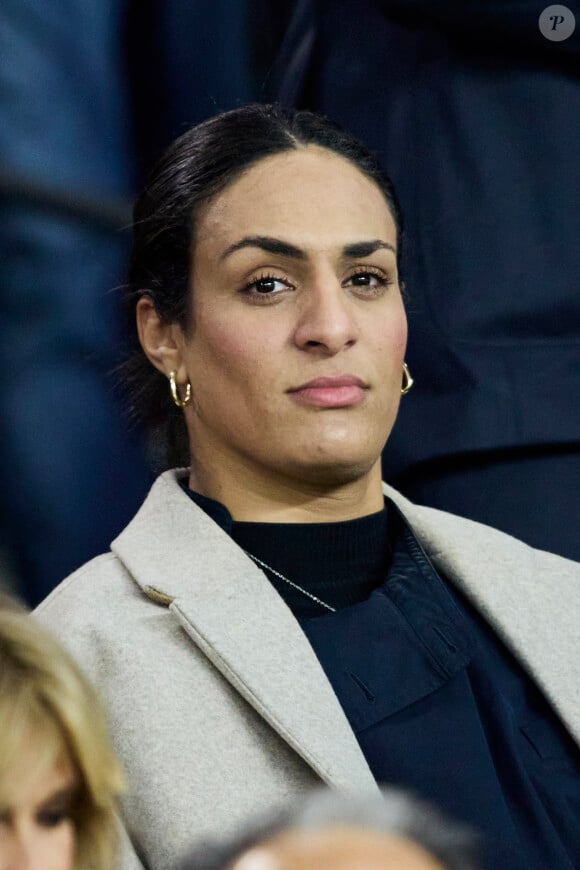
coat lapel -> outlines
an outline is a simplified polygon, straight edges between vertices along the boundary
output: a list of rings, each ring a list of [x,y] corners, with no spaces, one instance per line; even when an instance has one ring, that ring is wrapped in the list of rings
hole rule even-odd
[[[111,546],[146,595],[170,607],[193,641],[245,699],[314,770],[327,784],[344,791],[376,790],[375,783],[355,737],[328,680],[294,616],[264,575],[233,541],[188,498],[179,485],[177,472],[168,472],[158,478],[144,504],[132,522]]]
[[[541,688],[575,739],[580,743],[580,565],[564,558],[535,549],[497,530],[433,509],[413,505],[390,487],[385,487],[385,493],[396,503],[407,518],[436,568],[467,595]]]

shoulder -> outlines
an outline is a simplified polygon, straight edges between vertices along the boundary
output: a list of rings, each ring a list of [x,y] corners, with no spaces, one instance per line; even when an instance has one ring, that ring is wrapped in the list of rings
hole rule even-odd
[[[436,562],[444,565],[452,576],[471,576],[473,568],[477,566],[479,576],[484,570],[489,575],[500,578],[517,575],[524,576],[528,579],[541,576],[556,577],[565,587],[568,583],[580,594],[580,564],[555,554],[536,549],[504,532],[481,523],[433,508],[414,504],[391,487],[385,485],[384,490],[405,516],[429,556]]]
[[[185,495],[179,482],[186,470],[176,469],[161,474],[154,483],[144,502],[134,517],[112,545],[112,550],[89,561],[62,581],[35,610],[35,617],[48,624],[74,619],[76,625],[86,617],[90,620],[101,619],[117,610],[121,602],[128,606],[144,598],[139,588],[136,572],[126,565],[122,556],[115,552],[117,542],[130,538],[137,552],[147,544],[163,550],[164,537],[160,530],[160,521],[169,513],[183,514],[184,510],[194,512],[199,510]]]
[[[114,554],[108,553],[95,558],[64,579],[34,611],[33,616],[59,638],[86,670],[93,671],[97,666],[97,660],[104,645],[111,644],[115,638],[123,637],[131,620],[131,611],[140,606],[143,597],[131,576]]]
[[[83,613],[92,614],[102,609],[106,610],[113,601],[126,596],[130,597],[135,583],[118,558],[112,552],[98,556],[88,562],[63,580],[34,611],[35,617],[44,622],[58,621],[60,617],[69,618],[74,616],[75,620],[82,618]]]
[[[383,484],[384,493],[400,510],[432,554],[449,545],[454,545],[458,542],[470,541],[474,539],[497,543],[501,547],[531,550],[526,544],[490,526],[438,509],[414,503],[390,486]]]

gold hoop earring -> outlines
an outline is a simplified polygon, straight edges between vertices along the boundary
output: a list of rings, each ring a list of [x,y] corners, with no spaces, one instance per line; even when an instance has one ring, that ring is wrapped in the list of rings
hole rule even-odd
[[[401,390],[401,395],[406,395],[411,389],[414,383],[414,381],[411,375],[408,367],[405,361],[403,364],[403,384]]]
[[[173,402],[177,407],[182,408],[190,404],[192,395],[191,383],[189,381],[187,384],[185,395],[182,400],[179,395],[175,378],[178,371],[174,370],[169,373],[170,390]]]

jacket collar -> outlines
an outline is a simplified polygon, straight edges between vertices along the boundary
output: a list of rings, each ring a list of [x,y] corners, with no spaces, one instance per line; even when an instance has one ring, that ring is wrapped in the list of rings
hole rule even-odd
[[[146,596],[168,606],[191,638],[234,687],[329,785],[346,791],[377,788],[342,709],[318,661],[291,611],[252,561],[183,491],[177,480],[187,472],[169,471],[159,477],[138,514],[111,546]],[[385,491],[403,513],[435,567],[466,594],[539,685],[574,737],[580,742],[580,658],[578,654],[577,625],[580,608],[580,567],[571,561],[533,549],[503,533],[444,512],[414,505],[387,485]]]
[[[131,523],[112,544],[112,549],[147,596],[168,607],[194,642],[246,700],[317,773],[329,786],[345,791],[374,791],[377,787],[345,715],[313,651],[294,616],[261,571],[228,536],[183,491],[178,481],[184,472],[169,471],[158,478],[143,505]]]
[[[508,535],[481,524],[433,509],[414,505],[386,484],[384,490],[406,517],[434,566],[469,598],[543,691],[572,735],[580,744],[580,660],[578,623],[580,611],[580,564],[533,548]]]

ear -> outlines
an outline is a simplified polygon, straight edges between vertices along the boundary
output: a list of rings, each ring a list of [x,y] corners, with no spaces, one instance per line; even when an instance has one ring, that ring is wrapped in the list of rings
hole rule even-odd
[[[178,323],[166,323],[160,317],[151,298],[145,295],[138,300],[136,308],[136,322],[140,342],[146,355],[153,365],[168,378],[171,371],[176,371],[176,382],[181,383],[187,381],[187,373],[183,363],[183,333]]]

